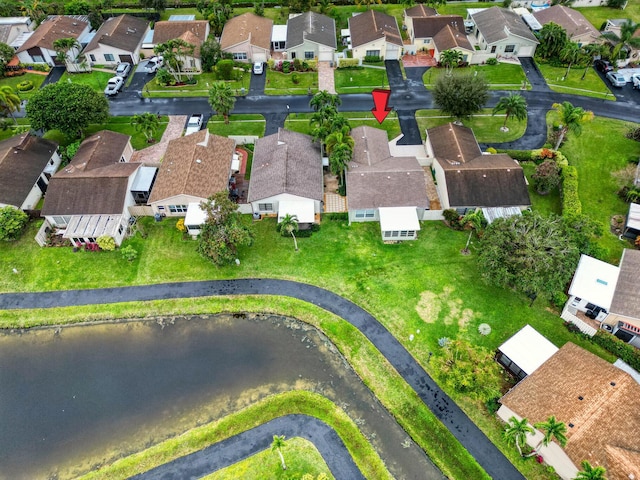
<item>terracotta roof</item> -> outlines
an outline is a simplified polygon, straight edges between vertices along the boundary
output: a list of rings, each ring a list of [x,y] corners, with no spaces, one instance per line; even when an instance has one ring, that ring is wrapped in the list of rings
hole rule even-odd
[[[133,52],[141,44],[149,25],[148,21],[140,18],[128,15],[119,15],[121,16],[107,18],[97,31],[95,35],[85,48],[83,53],[87,53],[98,48],[100,44],[120,49],[129,52]]]
[[[473,48],[465,33],[451,27],[451,25],[446,25],[441,31],[436,34],[433,38],[434,43],[440,52],[457,47],[468,50],[473,50]]]
[[[284,193],[317,200],[323,200],[323,183],[322,160],[319,146],[313,142],[310,136],[280,128],[277,133],[256,140],[247,201],[252,202],[267,198]]]
[[[335,49],[337,41],[336,37],[335,20],[325,15],[309,11],[289,18],[287,22],[287,38],[286,43],[287,49],[293,48],[303,44],[307,40],[314,42],[318,44],[325,45]]]
[[[417,18],[413,20],[414,38],[432,38],[446,26],[450,25],[461,33],[464,33],[464,21],[462,17],[458,15],[440,15],[432,17]]]
[[[403,46],[402,38],[395,17],[376,11],[371,10],[349,18],[348,22],[352,41],[352,45],[354,48],[380,39],[384,39],[388,42],[397,45]]]
[[[567,343],[537,370],[519,383],[501,399],[501,403],[532,424],[546,420],[552,415],[567,425],[568,442],[564,450],[578,468],[583,460],[587,460],[593,465],[601,465],[607,469],[607,478],[616,480],[629,479],[632,472],[637,478],[640,471],[640,439],[637,434],[640,430],[640,386],[626,373],[593,354],[571,343]]]
[[[621,258],[618,279],[611,305],[610,311],[618,314],[637,319],[640,319],[640,285],[637,280],[640,269],[640,250],[625,249]]]
[[[271,48],[271,36],[273,24],[273,20],[265,17],[261,17],[249,12],[232,18],[226,22],[220,40],[220,47],[224,50],[249,40],[249,44],[268,50]]]
[[[53,45],[54,41],[63,38],[73,38],[77,39],[83,31],[89,27],[89,22],[86,16],[53,15],[49,17],[44,21],[40,25],[27,40],[16,52],[21,52],[34,47],[38,47],[50,50],[54,50]]]
[[[577,36],[590,35],[595,39],[600,37],[600,33],[579,11],[560,5],[555,5],[550,7],[533,13],[533,16],[543,25],[552,22],[562,26],[565,30],[569,38]]]
[[[194,57],[199,58],[200,54],[200,47],[207,37],[210,30],[208,21],[192,20],[194,21],[162,21],[156,22],[154,26],[153,43],[155,45],[161,44],[173,39],[181,38],[196,47],[194,51]]]
[[[25,134],[15,136],[0,142],[0,203],[21,207],[23,203],[57,149],[57,143],[25,133]]]
[[[427,6],[423,4],[420,4],[405,10],[404,12],[407,17],[417,18],[428,17],[437,15],[437,11],[433,8]]]
[[[161,201],[174,196],[183,194],[203,198],[207,198],[220,191],[227,189],[231,170],[231,164],[235,148],[235,140],[208,133],[207,128],[187,136],[177,138],[169,142],[150,197],[149,203]]]
[[[434,152],[434,157],[455,162],[465,162],[470,161],[482,154],[481,150],[473,132],[470,128],[452,123],[428,129],[428,137]]]
[[[346,177],[348,210],[370,209],[382,207],[395,207],[410,206],[427,208],[429,204],[424,175],[424,171],[415,157],[392,157],[390,153],[386,131],[366,126],[353,128],[351,135],[354,139],[354,144],[353,160],[349,163]]]
[[[492,44],[509,38],[509,35],[514,35],[531,41],[537,44],[539,43],[529,28],[519,15],[510,10],[498,7],[492,7],[473,14],[472,16],[477,28],[481,33],[488,44]]]

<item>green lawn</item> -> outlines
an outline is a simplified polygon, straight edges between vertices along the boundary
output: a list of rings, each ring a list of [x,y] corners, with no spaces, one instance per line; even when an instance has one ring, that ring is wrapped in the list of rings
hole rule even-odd
[[[265,68],[266,76],[265,95],[307,95],[310,88],[312,93],[316,93],[318,89],[318,72],[297,72],[286,74]],[[297,75],[298,83],[293,83],[294,75]]]
[[[202,73],[193,77],[198,82],[193,85],[171,86],[164,86],[158,85],[154,78],[150,78],[145,87],[142,95],[147,98],[197,97],[208,97],[209,90],[212,84],[220,81],[214,73]],[[250,84],[251,73],[236,68],[236,71],[240,75],[237,80],[229,81],[225,81],[231,88],[237,96],[242,95],[242,88],[248,91]]]
[[[111,73],[95,70],[89,73],[70,73],[66,71],[58,82],[68,82],[88,85],[95,90],[102,93],[106,87],[108,80],[114,76],[114,73]]]
[[[153,143],[148,143],[144,135],[144,134],[137,132],[131,124],[131,117],[111,117],[106,124],[95,125],[90,125],[85,132],[87,136],[104,129],[109,130],[128,135],[131,135],[131,143],[134,150],[140,150],[149,146],[153,145]],[[159,127],[154,137],[156,142],[160,140],[168,124],[169,120],[167,116],[161,116]]]
[[[351,93],[368,93],[377,88],[383,88],[389,85],[387,75],[385,69],[371,68],[361,68],[359,69],[335,69],[334,75],[336,91],[338,94]]]
[[[352,129],[358,126],[365,125],[386,130],[390,140],[401,134],[400,126],[395,112],[390,112],[382,124],[377,121],[371,112],[339,112],[348,119]],[[302,133],[311,134],[312,128],[309,123],[312,113],[296,113],[288,116],[285,122],[285,128]]]
[[[207,127],[211,133],[223,136],[236,135],[240,135],[257,136],[262,137],[264,134],[266,122],[263,116],[258,114],[232,114],[229,117],[229,124],[225,124],[221,116],[212,116],[208,122]]]
[[[548,194],[546,195],[539,195],[533,186],[532,175],[534,174],[536,165],[533,162],[521,163],[526,177],[529,183],[528,188],[529,193],[532,204],[532,209],[546,215],[552,214],[561,215],[562,212],[560,192],[557,188]]]
[[[568,76],[565,77],[567,69],[564,67],[553,67],[547,64],[542,63],[538,63],[541,72],[550,88],[554,91],[585,96],[605,99],[615,101],[615,98],[607,86],[600,78],[595,70],[590,66],[585,69],[585,67],[576,67],[571,69]]]
[[[599,31],[607,19],[628,18],[633,19],[636,23],[640,21],[640,2],[632,0],[627,3],[624,10],[616,9],[603,6],[585,7],[572,7],[584,15],[587,19]]]
[[[500,130],[504,123],[505,114],[500,114],[492,115],[492,109],[485,109],[468,120],[463,120],[463,125],[473,129],[475,135],[479,143],[496,143],[512,141],[521,137],[526,129],[527,120],[521,121],[511,117],[506,124],[510,131],[504,132]],[[418,110],[416,113],[416,118],[423,140],[425,137],[425,130],[455,121],[452,117],[444,116],[438,110]]]
[[[0,129],[0,141],[5,140],[14,136],[18,133],[12,128],[10,127],[6,130]],[[16,118],[17,123],[19,127],[28,127],[30,124],[28,119],[24,118]],[[14,125],[13,121],[9,116],[10,125]]]
[[[520,90],[526,78],[526,76],[521,66],[508,63],[500,63],[497,65],[473,65],[466,67],[453,69],[453,74],[465,74],[478,72],[477,75],[483,75],[489,85],[490,89],[501,90]],[[429,68],[423,76],[423,81],[428,89],[432,88],[438,78],[446,73],[445,68]]]
[[[13,88],[19,96],[23,99],[29,99],[40,87],[46,78],[46,75],[43,75],[31,73],[27,73],[20,76],[9,77],[0,79],[0,86],[4,86],[7,85]],[[29,81],[33,82],[34,88],[31,90],[24,92],[17,91],[16,86],[23,81]]]

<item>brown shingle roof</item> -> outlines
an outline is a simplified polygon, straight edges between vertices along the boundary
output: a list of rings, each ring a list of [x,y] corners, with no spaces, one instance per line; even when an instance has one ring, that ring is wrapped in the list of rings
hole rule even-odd
[[[148,21],[140,18],[128,15],[121,15],[117,17],[107,18],[98,30],[93,38],[85,48],[83,53],[87,53],[98,48],[100,44],[120,49],[125,51],[132,52],[141,44],[149,25]]]
[[[379,39],[384,39],[388,42],[393,44],[402,46],[403,44],[400,32],[395,17],[376,11],[371,10],[349,18],[349,28],[353,47],[358,47]]]
[[[588,460],[591,464],[605,466],[609,479],[630,479],[629,474],[640,471],[640,438],[637,434],[640,430],[640,386],[626,373],[602,359],[571,343],[567,343],[538,369],[519,383],[501,399],[501,403],[523,418],[527,418],[531,424],[547,420],[552,415],[566,424],[568,441],[565,452],[577,467],[584,460]],[[625,459],[618,456],[624,453]]]
[[[611,312],[633,318],[640,319],[640,284],[638,281],[638,273],[640,270],[640,251],[637,250],[625,249],[621,258],[619,275],[611,305]]]
[[[131,136],[108,130],[102,130],[84,140],[77,151],[71,163],[64,169],[57,173],[60,175],[71,175],[75,176],[82,172],[87,172],[103,167],[107,167],[119,162],[126,148],[130,141]]]
[[[232,18],[225,24],[220,41],[220,45],[223,50],[246,41],[248,38],[250,44],[270,51],[271,36],[273,24],[273,20],[265,17],[261,17],[249,12],[240,15]]]
[[[399,207],[404,206],[427,207],[429,203],[427,196],[424,171],[415,157],[392,157],[390,153],[386,131],[366,126],[353,128],[351,134],[354,139],[354,144],[353,160],[349,163],[346,177],[348,210],[370,209],[382,207]]]
[[[449,25],[464,34],[464,21],[462,17],[458,15],[439,15],[439,16],[419,18],[413,19],[414,35],[415,38],[432,38],[445,27]]]
[[[313,142],[310,136],[280,128],[277,133],[256,140],[248,196],[248,201],[252,202],[267,198],[284,193],[317,200],[323,200],[323,178],[321,154],[318,145]]]
[[[600,33],[579,11],[560,5],[555,5],[548,8],[534,12],[533,15],[542,25],[552,22],[562,26],[565,30],[569,38],[576,36],[588,35],[595,39],[600,37]]]
[[[307,40],[314,42],[318,44],[325,45],[335,49],[337,42],[336,38],[335,19],[315,12],[309,11],[288,19],[287,24],[287,37],[286,44],[288,49],[301,45]]]
[[[468,50],[473,50],[473,48],[465,33],[451,27],[451,25],[446,25],[441,31],[436,34],[433,38],[434,43],[440,52],[457,47]]]
[[[197,58],[200,56],[200,47],[207,37],[209,33],[209,23],[206,21],[195,20],[193,21],[160,21],[155,23],[154,28],[153,43],[156,45],[167,42],[169,40],[181,38],[196,47],[193,56]],[[187,32],[191,33],[185,36]]]
[[[63,38],[73,38],[77,39],[84,30],[89,26],[89,22],[86,16],[78,16],[56,15],[47,18],[33,33],[27,40],[16,52],[22,52],[34,47],[38,47],[50,50],[54,50],[53,45],[54,41]]]
[[[57,149],[57,143],[25,133],[25,134],[15,136],[0,142],[0,203],[21,207],[23,203]]]
[[[481,150],[473,132],[470,128],[452,123],[444,125],[428,129],[428,137],[433,149],[436,158],[445,159],[454,162],[465,162],[470,161],[482,154]]]
[[[420,4],[405,10],[405,15],[408,17],[419,18],[433,16],[437,16],[437,11],[434,9],[423,4]]]
[[[529,28],[519,15],[510,10],[498,7],[492,7],[473,14],[472,17],[478,29],[481,33],[488,44],[492,44],[508,38],[510,34],[529,40],[537,44],[539,43]]]
[[[205,129],[196,133],[175,139],[169,142],[150,197],[149,203],[161,201],[174,196],[183,194],[203,198],[207,198],[214,194],[227,188],[231,169],[231,164],[235,148],[235,140],[211,134]]]

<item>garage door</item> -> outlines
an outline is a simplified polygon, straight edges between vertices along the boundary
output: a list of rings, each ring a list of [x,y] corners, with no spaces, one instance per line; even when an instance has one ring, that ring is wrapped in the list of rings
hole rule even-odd
[[[323,51],[319,52],[319,61],[333,61],[333,52],[331,51]]]
[[[385,60],[398,60],[400,56],[400,47],[393,45],[387,45],[386,51],[386,55]]]
[[[533,55],[534,47],[532,46],[524,46],[520,48],[518,52],[518,56],[527,57],[532,57]]]
[[[119,55],[119,61],[122,62],[128,62],[132,64],[132,65],[134,64],[133,59],[131,55]]]
[[[253,62],[263,62],[263,63],[267,61],[267,56],[265,52],[263,51],[259,52],[254,52],[253,55]]]

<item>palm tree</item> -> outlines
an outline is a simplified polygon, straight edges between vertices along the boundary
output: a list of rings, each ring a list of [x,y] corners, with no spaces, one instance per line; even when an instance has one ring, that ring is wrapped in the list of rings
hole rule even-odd
[[[585,78],[587,73],[592,66],[594,60],[602,56],[608,48],[602,43],[593,43],[591,44],[583,45],[582,49],[583,49],[585,57],[589,57],[589,61],[585,61],[585,68],[582,75],[581,80]]]
[[[36,25],[37,28],[46,16],[42,3],[38,0],[25,0],[22,5],[21,9],[25,15],[31,19]]]
[[[67,64],[71,61],[68,57],[69,50],[76,49],[79,51],[81,47],[80,43],[73,36],[68,38],[61,38],[54,40],[53,44],[53,48],[57,55],[56,57],[59,62]]]
[[[277,451],[280,457],[281,463],[283,470],[286,470],[287,468],[281,449],[286,446],[285,436],[283,434],[282,436],[274,435],[273,437],[273,441],[271,446],[273,451]]]
[[[329,106],[327,105],[334,107],[337,111],[337,107],[341,105],[341,101],[340,97],[336,94],[330,94],[327,90],[323,90],[316,93],[311,99],[309,104],[316,112],[322,109],[322,107]]]
[[[621,58],[624,52],[625,57],[632,48],[640,48],[640,37],[634,37],[634,35],[639,28],[640,30],[640,23],[635,23],[630,18],[620,26],[620,34],[619,36],[611,32],[604,33],[603,36],[618,43],[613,48],[611,52],[611,58],[617,60]]]
[[[580,462],[583,470],[579,472],[575,478],[575,480],[606,480],[606,470],[604,467],[600,466],[593,467],[587,460]]]
[[[382,0],[356,0],[356,2],[355,2],[357,6],[365,6],[368,11],[372,5],[377,4],[382,4]]]
[[[568,41],[560,52],[560,59],[568,64],[566,73],[565,74],[565,78],[568,78],[571,66],[576,63],[578,63],[584,58],[585,54],[580,45],[576,42]]]
[[[525,98],[521,95],[512,93],[507,96],[500,98],[493,110],[493,115],[501,112],[505,112],[505,119],[501,130],[505,132],[509,130],[506,125],[509,118],[514,116],[517,120],[524,121],[527,117],[527,104]]]
[[[439,61],[446,69],[446,74],[448,77],[452,75],[453,68],[457,66],[463,60],[463,55],[460,51],[452,49],[448,49],[450,50],[445,50],[440,53]]]
[[[179,38],[175,39],[171,39],[164,43],[156,45],[153,52],[157,55],[163,56],[165,66],[174,77],[176,81],[180,81],[183,74],[182,72],[182,68],[187,58],[186,57],[192,56],[195,50],[195,46]],[[187,77],[191,80],[192,74],[187,72]]]
[[[334,131],[327,136],[325,140],[326,150],[330,155],[334,149],[338,146],[347,145],[351,151],[353,150],[355,143],[353,138],[349,134],[350,130],[348,126],[344,126],[339,130]]]
[[[209,103],[213,110],[224,117],[225,124],[229,124],[229,115],[235,104],[236,99],[230,86],[224,82],[214,82],[209,91]]]
[[[158,116],[152,113],[146,112],[147,113],[138,114],[134,115],[131,120],[131,124],[135,127],[136,131],[143,133],[148,143],[153,140],[153,136],[159,127],[159,123]]]
[[[20,110],[21,102],[19,95],[15,92],[11,86],[7,85],[2,85],[4,86],[0,86],[0,107],[5,115],[7,114],[10,115],[14,122],[14,124],[18,124],[13,113]]]
[[[513,415],[509,420],[508,424],[504,430],[503,435],[508,443],[514,442],[521,457],[523,455],[521,445],[525,443],[527,435],[534,433],[534,429],[529,424],[526,418],[519,420]]]
[[[579,137],[582,132],[582,124],[592,120],[594,116],[593,112],[584,110],[583,108],[573,106],[570,102],[566,101],[561,103],[554,103],[551,107],[558,112],[559,116],[560,128],[558,137],[554,149],[557,150],[560,146],[568,132],[571,132]]]
[[[345,186],[344,176],[347,166],[352,157],[353,150],[345,143],[334,146],[329,157],[329,163],[330,171],[335,175],[339,177],[341,186]]]
[[[298,251],[298,247],[297,242],[295,235],[299,228],[297,215],[286,214],[280,222],[280,231],[283,236],[287,235],[291,235],[294,241],[294,245],[295,251]]]
[[[547,446],[555,439],[563,448],[567,442],[566,431],[567,433],[567,425],[563,422],[557,421],[556,417],[552,415],[546,421],[537,423],[536,422],[535,427],[543,431],[544,435],[541,441],[532,454],[537,454],[540,447],[543,446]]]
[[[549,22],[538,32],[537,36],[540,43],[537,52],[543,59],[556,58],[564,47],[568,40],[568,37],[565,29],[561,26],[553,22]]]

